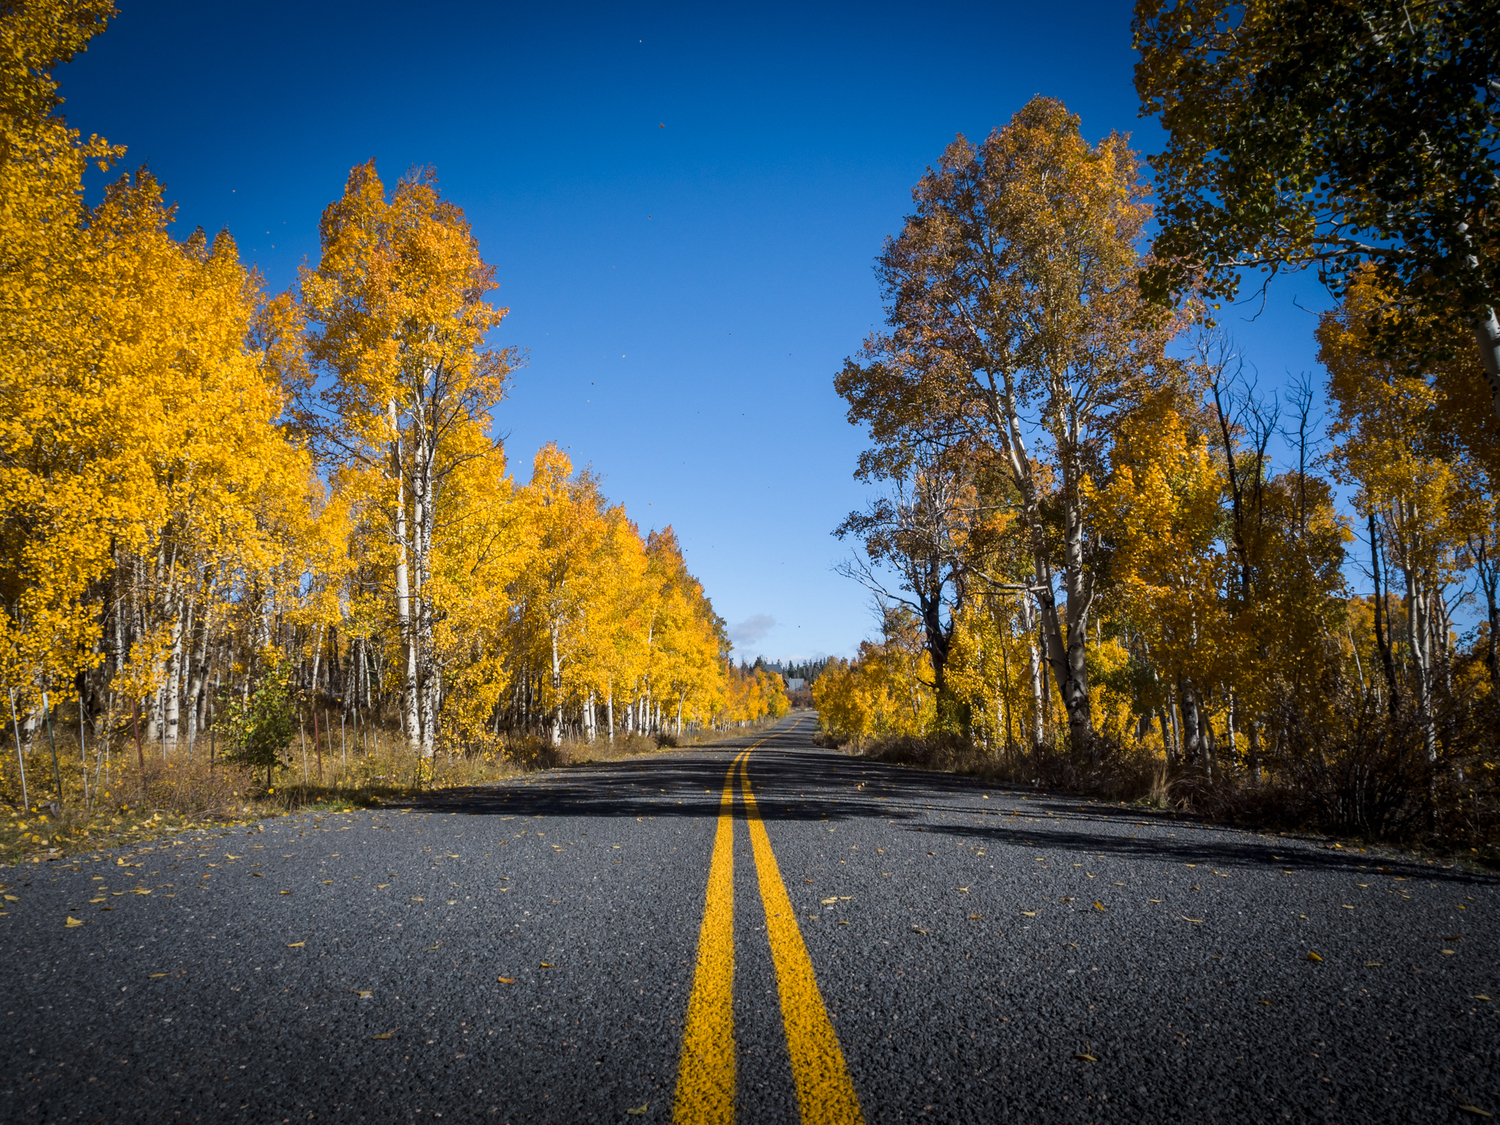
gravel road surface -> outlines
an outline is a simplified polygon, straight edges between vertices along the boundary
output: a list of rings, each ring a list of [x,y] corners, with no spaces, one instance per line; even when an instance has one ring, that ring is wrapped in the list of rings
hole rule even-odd
[[[1500,887],[1427,860],[1203,825],[1131,809],[867,763],[811,747],[812,717],[800,715],[757,740],[553,771],[485,789],[442,792],[397,808],[284,818],[216,833],[193,832],[138,849],[0,869],[4,979],[0,1050],[0,1120],[8,1122],[704,1121],[715,1088],[739,1122],[1448,1122],[1500,1114]]]

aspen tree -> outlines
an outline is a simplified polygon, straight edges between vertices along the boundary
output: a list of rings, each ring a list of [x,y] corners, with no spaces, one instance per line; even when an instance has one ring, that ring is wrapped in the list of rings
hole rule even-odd
[[[381,507],[387,515],[396,618],[404,652],[402,715],[409,745],[426,759],[433,756],[441,686],[433,642],[434,608],[430,592],[445,486],[463,461],[481,455],[466,438],[468,430],[488,431],[491,410],[502,398],[513,355],[486,347],[485,336],[506,314],[486,299],[497,286],[493,269],[480,260],[477,244],[459,207],[441,198],[434,173],[426,169],[400,180],[388,198],[372,162],[352,169],[342,198],[325,209],[321,230],[322,253],[318,267],[301,275],[301,297],[309,322],[317,327],[308,344],[314,369],[327,375],[329,384],[310,397],[307,417],[324,450],[339,462],[382,478]]]
[[[880,446],[912,445],[928,435],[960,432],[994,452],[1010,473],[1033,560],[1033,584],[1047,661],[1067,709],[1071,743],[1087,746],[1092,730],[1087,656],[1089,615],[1096,595],[1091,557],[1098,535],[1086,518],[1078,488],[1086,475],[1097,470],[1115,413],[1177,375],[1162,350],[1179,323],[1148,308],[1136,285],[1139,243],[1150,214],[1135,157],[1119,134],[1090,147],[1081,137],[1078,119],[1055,100],[1038,97],[978,146],[960,136],[912,192],[916,210],[879,258],[879,273],[888,304],[888,333],[871,336],[859,361],[849,360],[834,385],[851,404],[850,421],[866,423]],[[1062,522],[1057,551],[1043,507],[1057,512]],[[1039,472],[1041,457],[1056,483],[1049,493]]]

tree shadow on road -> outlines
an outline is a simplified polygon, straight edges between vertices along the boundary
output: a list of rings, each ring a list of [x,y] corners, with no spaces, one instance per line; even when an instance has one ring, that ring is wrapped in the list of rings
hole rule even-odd
[[[1020,850],[1242,868],[1381,873],[1432,880],[1489,883],[1495,880],[1419,861],[1322,846],[1307,840],[1265,836],[1172,814],[1083,801],[1074,796],[990,784],[955,775],[904,768],[806,747],[806,735],[782,731],[757,740],[732,740],[683,752],[563,767],[524,780],[481,787],[437,791],[386,806],[433,813],[590,818],[717,818],[726,776],[738,751],[759,743],[749,768],[761,816],[768,822],[883,821],[892,832],[950,836],[969,844]],[[744,816],[743,802],[736,799],[734,816]]]

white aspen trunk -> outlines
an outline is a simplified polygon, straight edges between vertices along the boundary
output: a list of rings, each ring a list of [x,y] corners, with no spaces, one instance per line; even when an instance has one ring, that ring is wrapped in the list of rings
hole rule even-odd
[[[396,402],[392,399],[389,405],[389,422],[393,436],[391,446],[392,472],[395,489],[394,524],[393,532],[396,550],[395,579],[395,594],[398,629],[405,651],[400,717],[402,729],[411,751],[421,754],[417,707],[417,657],[411,610],[410,578],[408,564],[407,523],[404,494],[404,472],[402,446],[398,425]]]
[[[201,597],[203,607],[198,616],[190,661],[187,692],[188,714],[187,752],[190,760],[193,752],[198,734],[202,727],[206,692],[206,676],[208,661],[208,647],[212,621],[212,582],[205,576]]]
[[[424,759],[433,758],[435,751],[435,675],[431,607],[427,592],[430,581],[430,566],[434,516],[433,491],[434,432],[429,422],[426,392],[429,372],[424,377],[414,396],[412,451],[413,519],[413,621],[415,664],[417,740],[419,752]]]
[[[1182,716],[1182,750],[1185,760],[1189,763],[1197,762],[1202,755],[1203,747],[1200,725],[1200,714],[1195,694],[1186,683],[1179,683],[1179,704]]]
[[[1171,743],[1170,748],[1170,753],[1176,760],[1181,761],[1184,754],[1184,749],[1178,721],[1177,702],[1174,691],[1169,687],[1166,711],[1166,715],[1170,722]]]
[[[614,716],[612,686],[612,677],[607,686],[606,713],[607,717],[608,741],[612,746],[614,742],[614,729],[615,725]]]
[[[1064,469],[1065,517],[1064,540],[1064,589],[1068,599],[1068,633],[1065,638],[1053,586],[1048,529],[1042,515],[1039,493],[1022,433],[1013,372],[1005,372],[998,387],[992,381],[986,391],[990,426],[1000,443],[1014,484],[1021,496],[1021,514],[1035,568],[1033,592],[1040,618],[1046,661],[1053,674],[1068,714],[1070,737],[1075,748],[1085,742],[1092,729],[1087,686],[1086,659],[1086,623],[1091,596],[1082,566],[1082,526],[1076,487],[1068,492],[1074,457],[1066,441],[1057,442]]]
[[[587,743],[591,744],[595,742],[597,733],[596,728],[596,711],[594,694],[591,689],[587,695],[584,716]]]
[[[679,691],[679,696],[676,719],[676,735],[680,740],[682,733],[682,718],[684,695]]]
[[[1415,675],[1417,709],[1423,732],[1424,756],[1429,767],[1435,765],[1437,758],[1437,742],[1432,700],[1433,662],[1431,634],[1431,593],[1422,587],[1420,574],[1413,569],[1402,567],[1408,593],[1408,643]]]
[[[1483,369],[1492,397],[1492,407],[1497,417],[1500,417],[1500,320],[1493,305],[1486,305],[1474,322],[1473,330]]]
[[[1037,638],[1038,616],[1032,602],[1023,598],[1020,606],[1023,629],[1027,638],[1028,676],[1033,702],[1031,728],[1031,740],[1033,750],[1041,746],[1045,740],[1044,723],[1046,700],[1046,687]]]
[[[1091,763],[1095,763],[1096,749],[1092,743],[1092,716],[1087,665],[1088,621],[1093,599],[1092,579],[1085,566],[1083,514],[1081,504],[1081,487],[1084,474],[1080,460],[1082,444],[1076,403],[1061,379],[1054,378],[1053,402],[1067,404],[1067,412],[1057,411],[1056,416],[1066,421],[1054,434],[1063,471],[1062,491],[1064,564],[1063,583],[1066,599],[1065,615],[1067,627],[1067,686],[1063,689],[1064,703],[1068,713],[1070,745],[1076,749],[1088,743]]]
[[[1226,732],[1231,764],[1237,757],[1237,702],[1235,693],[1231,687],[1228,696],[1229,701],[1228,706]]]
[[[310,681],[310,693],[315,698],[318,693],[318,683],[321,664],[322,648],[324,632],[324,624],[320,622],[316,625]]]
[[[1453,667],[1450,640],[1452,629],[1452,621],[1447,602],[1440,587],[1435,587],[1432,594],[1435,611],[1433,615],[1433,649],[1437,668],[1441,671],[1445,689],[1450,697],[1454,694]]]
[[[190,641],[193,612],[193,599],[183,590],[178,590],[171,603],[170,631],[171,643],[163,689],[164,699],[165,744],[168,749],[175,750],[179,741],[182,692],[185,677],[184,661],[185,639]]]
[[[553,746],[560,746],[562,739],[562,728],[563,714],[559,652],[558,647],[558,624],[554,619],[550,629],[551,651],[551,682],[553,694],[553,706],[551,724],[551,742]]]

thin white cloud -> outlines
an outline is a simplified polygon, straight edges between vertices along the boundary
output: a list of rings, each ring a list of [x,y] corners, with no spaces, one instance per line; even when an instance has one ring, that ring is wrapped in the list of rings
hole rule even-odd
[[[729,630],[729,637],[736,648],[743,648],[762,640],[777,624],[772,616],[764,614],[755,614],[741,622],[731,626]]]

